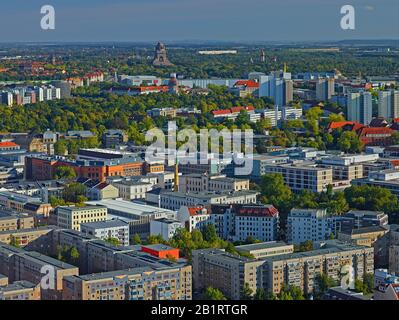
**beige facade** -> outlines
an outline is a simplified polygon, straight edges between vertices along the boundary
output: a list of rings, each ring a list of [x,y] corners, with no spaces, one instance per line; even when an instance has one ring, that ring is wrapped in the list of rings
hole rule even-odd
[[[70,229],[80,231],[80,224],[83,223],[95,222],[104,221],[107,219],[107,208],[103,206],[94,206],[74,207],[76,206],[67,207],[63,206],[57,208],[57,225],[61,228]]]
[[[320,192],[325,191],[328,185],[332,185],[333,181],[333,170],[330,168],[326,168],[320,167],[313,165],[304,165],[285,164],[281,165],[265,165],[265,173],[278,173],[282,174],[284,178],[287,185],[294,191],[298,192],[305,189],[310,190],[314,192]]]
[[[37,228],[6,231],[0,231],[0,241],[7,244],[11,244],[19,246],[26,246],[31,242],[46,234],[52,230],[52,228],[42,227]]]
[[[43,278],[42,267],[50,267],[54,271],[48,272],[50,278],[48,279],[54,283],[54,288],[52,289],[41,290],[41,299],[46,300],[59,300],[62,294],[63,286],[62,278],[66,276],[79,274],[79,269],[76,267],[60,261],[38,253],[36,252],[24,252],[13,255],[11,262],[10,268],[12,272],[10,276],[10,281],[19,281],[23,280],[28,281],[34,284],[39,284]]]
[[[192,296],[191,283],[191,266],[187,266],[182,268],[162,270],[155,270],[151,268],[140,268],[81,276],[65,277],[64,284],[63,300],[191,300]]]
[[[41,294],[40,285],[33,284],[27,281],[17,281],[12,284],[2,287],[0,285],[0,300],[41,300]]]
[[[239,300],[245,283],[247,283],[252,290],[256,292],[257,287],[261,285],[258,281],[258,269],[264,262],[249,259],[229,254],[220,250],[209,249],[205,250],[197,250],[193,251],[193,280],[194,290],[202,292],[208,287],[212,286],[222,291],[225,296],[233,300]]]
[[[33,228],[35,223],[34,218],[33,216],[25,215],[20,214],[22,215],[17,215],[2,217],[0,217],[0,231],[10,231],[20,229],[26,229]]]
[[[228,178],[225,176],[210,176],[207,174],[188,174],[180,177],[179,182],[179,192],[193,192],[216,191],[232,191],[249,190],[249,179]]]
[[[374,272],[374,249],[346,244],[343,244],[335,248],[314,250],[304,253],[296,253],[288,255],[276,256],[265,260],[264,269],[264,282],[266,291],[272,292],[277,295],[284,285],[298,286],[306,295],[312,293],[317,286],[316,278],[322,272],[337,281],[341,281],[341,272],[343,267],[347,265],[352,266],[356,278],[362,279],[364,274]]]
[[[364,274],[374,272],[374,249],[331,240],[320,249],[300,253],[278,254],[255,260],[230,255],[221,250],[210,249],[193,251],[193,279],[194,289],[201,292],[210,286],[220,289],[228,297],[232,299],[240,299],[240,293],[246,282],[255,293],[257,289],[261,288],[278,295],[284,285],[298,286],[306,294],[311,294],[317,285],[316,278],[321,272],[340,282],[343,266],[351,266],[356,279],[362,279]]]
[[[355,229],[350,233],[339,232],[337,236],[338,240],[352,242],[358,245],[364,245],[362,246],[372,247],[376,241],[385,235],[388,231],[387,229],[379,226],[373,227],[367,227],[363,228]]]

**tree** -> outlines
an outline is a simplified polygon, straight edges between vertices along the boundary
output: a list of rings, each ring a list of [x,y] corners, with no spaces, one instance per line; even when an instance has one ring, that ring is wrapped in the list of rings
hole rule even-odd
[[[314,136],[317,136],[319,133],[319,121],[321,117],[323,114],[323,110],[319,107],[314,107],[310,109],[309,109],[306,114],[305,117],[307,120],[307,124],[308,130],[310,130]]]
[[[374,276],[375,275],[366,273],[363,277],[363,282],[364,290],[366,293],[367,294],[372,293],[375,287],[374,284]]]
[[[346,152],[357,153],[361,152],[363,149],[364,145],[360,140],[355,132],[351,131],[344,131],[338,139],[337,144],[338,148],[342,151]]]
[[[240,299],[243,300],[252,300],[253,292],[253,291],[248,283],[244,283],[244,285],[240,293]]]
[[[288,286],[284,285],[280,292],[278,296],[279,300],[303,300],[305,299],[302,292],[300,288],[295,286]]]
[[[258,288],[255,293],[254,298],[254,300],[266,300],[267,296],[267,294],[264,288]]]
[[[281,211],[289,212],[292,199],[292,192],[290,188],[286,184],[282,175],[275,173],[271,174],[267,174],[262,176],[260,185],[262,198],[262,202],[274,205],[277,208]]]
[[[296,246],[296,251],[299,252],[305,252],[313,250],[313,241],[311,240],[307,240],[304,242],[300,243],[300,245],[298,246]]]
[[[11,235],[10,238],[10,245],[16,247],[16,248],[20,248],[21,247],[20,240],[15,237],[16,236]]]
[[[71,180],[76,179],[76,173],[72,167],[66,166],[60,166],[56,168],[54,175],[54,179],[59,180]]]
[[[70,254],[69,252],[71,262],[76,263],[79,259],[80,255],[79,252],[76,247],[72,247],[70,250]]]
[[[105,240],[105,241],[114,246],[119,246],[120,244],[120,243],[119,239],[111,237],[110,237],[106,239]]]
[[[216,288],[210,287],[209,287],[205,290],[204,295],[204,300],[227,300],[226,298],[220,290]]]
[[[392,194],[390,190],[381,187],[365,185],[359,186],[354,185],[350,187],[345,189],[344,192],[346,200],[351,208],[355,209],[364,210],[382,211],[388,213],[395,213],[398,209],[398,200],[396,196]]]
[[[139,234],[135,234],[133,239],[133,243],[137,245],[140,244],[141,244],[141,236],[140,238]]]
[[[316,294],[318,298],[319,298],[332,287],[336,286],[338,284],[337,283],[334,279],[330,277],[326,274],[325,273],[321,273],[317,275],[316,280],[317,286],[318,288]]]
[[[86,187],[82,184],[78,183],[74,182],[76,183],[72,183],[65,187],[65,188],[63,192],[63,197],[64,201],[68,202],[77,203],[81,203],[83,199],[79,196],[85,196],[86,194]]]
[[[212,243],[217,241],[218,239],[217,232],[216,234],[216,229],[214,224],[208,223],[210,224],[206,224],[203,229],[203,234],[204,240]]]

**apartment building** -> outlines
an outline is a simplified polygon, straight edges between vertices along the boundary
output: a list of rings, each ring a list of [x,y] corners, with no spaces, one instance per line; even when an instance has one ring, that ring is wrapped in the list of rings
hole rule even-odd
[[[256,203],[259,192],[248,190],[240,190],[242,191],[230,192],[193,192],[189,193],[165,191],[160,193],[160,207],[163,208],[173,210],[179,210],[183,206],[201,206],[208,207],[213,204],[235,204],[233,203],[247,204]]]
[[[382,226],[388,226],[388,215],[383,212],[376,211],[356,210],[350,210],[350,211],[342,215],[338,218],[341,232],[350,232],[354,229],[365,228],[363,227]]]
[[[299,244],[308,240],[317,241],[327,240],[332,235],[336,236],[337,229],[336,218],[328,214],[326,209],[299,209],[293,208],[289,214],[287,220],[287,242],[295,244]]]
[[[369,227],[365,227],[354,229],[349,232],[338,232],[337,237],[338,240],[349,242],[352,242],[356,244],[371,247],[376,243],[376,241],[383,237],[388,233],[388,229],[381,226],[371,226]]]
[[[129,224],[123,220],[117,219],[111,219],[113,220],[101,221],[99,222],[81,223],[80,227],[82,233],[90,235],[103,240],[112,239],[117,239],[120,245],[125,246],[129,246],[130,242]]]
[[[193,287],[195,291],[202,292],[207,288],[211,286],[220,290],[228,299],[236,300],[240,299],[242,290],[247,283],[254,293],[258,287],[261,287],[261,282],[259,276],[261,264],[264,262],[226,253],[224,250],[214,249],[205,249],[203,250],[195,250],[192,252],[193,278]]]
[[[315,192],[321,192],[326,190],[328,185],[333,185],[333,170],[330,168],[325,168],[312,164],[307,165],[305,164],[287,164],[275,165],[269,164],[265,166],[265,173],[278,173],[282,174],[287,185],[295,192],[299,192],[306,189]]]
[[[88,206],[79,207],[73,206],[61,206],[56,209],[57,213],[57,223],[58,227],[80,231],[81,225],[82,223],[99,222],[107,220],[107,209],[105,206],[95,205],[96,206],[90,205]]]
[[[9,231],[21,229],[29,229],[34,227],[34,217],[30,215],[24,214],[15,214],[11,215],[0,216],[0,232],[3,231]]]
[[[87,195],[89,199],[94,201],[99,200],[110,199],[114,199],[119,197],[119,190],[114,186],[105,182],[102,182],[88,189],[87,194]]]
[[[119,197],[123,199],[128,201],[136,199],[145,199],[146,195],[147,192],[153,189],[153,184],[149,182],[140,181],[134,180],[124,180],[120,181],[111,183],[117,188],[119,193]]]
[[[0,263],[3,267],[3,272],[7,267],[6,273],[7,271],[10,283],[17,281],[28,281],[36,285],[41,283],[41,281],[44,275],[43,271],[45,270],[48,277],[49,288],[47,289],[42,288],[41,293],[41,300],[56,300],[60,299],[63,290],[62,281],[62,277],[70,275],[78,275],[80,270],[76,267],[71,265],[47,256],[34,251],[16,250],[5,244],[0,244]]]
[[[193,192],[216,191],[222,191],[233,192],[243,190],[249,190],[249,179],[229,178],[223,175],[210,175],[206,174],[189,174],[181,176],[179,180],[179,192]]]
[[[37,215],[42,215],[46,217],[48,216],[52,208],[50,204],[42,202],[42,199],[39,197],[33,197],[15,192],[7,191],[0,191],[0,205],[7,209],[13,210],[17,212],[25,213],[29,213]]]
[[[145,267],[101,273],[78,276],[73,276],[64,278],[64,283],[65,289],[63,293],[63,300],[191,300],[191,270],[191,266],[187,266],[183,269],[175,268],[162,269],[158,270],[150,267]]]
[[[173,238],[173,237],[178,229],[184,228],[183,224],[179,221],[170,219],[163,218],[163,219],[152,220],[150,223],[150,235],[158,236],[159,235],[166,241],[168,241]]]
[[[190,207],[184,206],[179,209],[177,215],[177,219],[181,222],[183,227],[185,227],[191,233],[194,229],[200,229],[207,224],[211,222],[211,216],[207,209],[203,207]]]
[[[28,281],[17,281],[13,283],[2,287],[0,284],[0,300],[41,300],[41,290],[39,284],[34,284]]]
[[[278,238],[279,230],[279,212],[274,206],[270,205],[242,204],[233,204],[231,205],[212,205],[211,210],[211,221],[215,226],[217,234],[224,239],[235,241],[245,241],[249,238],[251,238],[262,241],[273,241]]]
[[[44,226],[42,227],[23,229],[0,231],[0,242],[17,246],[24,247],[30,243],[34,241],[53,230],[53,227],[49,226]]]
[[[263,284],[266,291],[278,294],[284,285],[298,286],[305,294],[311,294],[317,286],[316,278],[320,273],[324,273],[337,281],[341,281],[341,273],[344,266],[348,266],[353,270],[352,274],[355,279],[362,279],[364,274],[374,272],[374,253],[372,248],[336,241],[328,241],[318,249],[306,252],[295,253],[284,255],[276,255],[265,259],[262,267],[263,273]]]

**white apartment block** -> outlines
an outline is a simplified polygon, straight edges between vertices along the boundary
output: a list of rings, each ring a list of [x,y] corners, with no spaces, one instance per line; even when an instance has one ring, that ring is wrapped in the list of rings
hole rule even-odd
[[[152,220],[150,223],[150,235],[157,236],[161,236],[164,240],[168,241],[173,238],[173,237],[178,229],[184,228],[184,226],[180,221],[169,219],[163,218],[165,219]]]
[[[234,204],[229,206],[224,205],[220,206],[212,206],[211,221],[215,226],[218,235],[224,239],[234,241],[246,241],[249,236],[257,240],[264,241],[272,241],[277,240],[279,231],[279,213],[277,209],[271,205],[238,205]]]
[[[328,214],[325,209],[297,209],[293,208],[287,218],[287,242],[295,244],[299,244],[308,240],[315,241],[321,241],[329,239],[331,234],[336,235],[336,219]]]
[[[129,225],[128,223],[118,219],[109,220],[100,222],[81,223],[81,232],[95,237],[104,240],[111,239],[117,239],[120,245],[125,246],[129,246]]]

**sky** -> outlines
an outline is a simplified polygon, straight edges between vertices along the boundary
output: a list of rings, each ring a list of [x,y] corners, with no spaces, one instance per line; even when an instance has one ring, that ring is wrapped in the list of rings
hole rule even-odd
[[[105,41],[122,42],[146,42],[163,41],[168,42],[208,40],[217,41],[312,41],[358,39],[399,39],[399,0],[111,0],[0,0],[0,42],[100,42]],[[355,30],[342,30],[340,26],[342,16],[340,12],[342,5],[354,5],[356,22]],[[40,23],[42,16],[40,10],[42,6],[47,4],[55,7],[55,30],[41,30]]]

